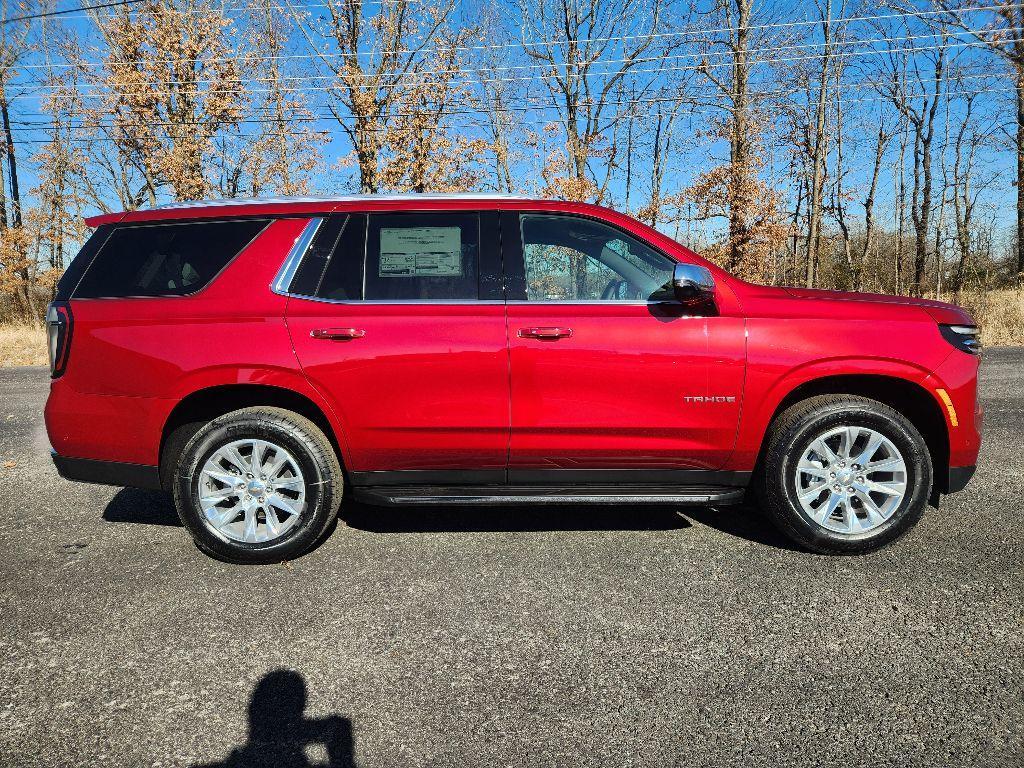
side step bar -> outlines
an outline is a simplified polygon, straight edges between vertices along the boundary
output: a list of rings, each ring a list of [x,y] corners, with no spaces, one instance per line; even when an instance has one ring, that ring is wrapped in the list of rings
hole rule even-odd
[[[390,505],[476,505],[543,504],[723,504],[741,502],[745,492],[744,488],[724,486],[587,486],[565,487],[539,486],[496,486],[468,486],[395,486],[355,487],[354,494],[356,499],[364,503]]]

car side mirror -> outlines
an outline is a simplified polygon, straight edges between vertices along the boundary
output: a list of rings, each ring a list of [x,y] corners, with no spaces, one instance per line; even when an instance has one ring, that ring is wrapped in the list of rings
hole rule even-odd
[[[706,267],[683,263],[678,263],[674,266],[672,282],[674,294],[677,301],[686,306],[695,306],[709,302],[713,299],[715,286],[714,279],[710,271]]]

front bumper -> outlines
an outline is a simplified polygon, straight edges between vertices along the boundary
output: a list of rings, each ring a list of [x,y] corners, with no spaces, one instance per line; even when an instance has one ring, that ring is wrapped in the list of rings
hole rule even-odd
[[[108,461],[64,457],[51,450],[51,455],[59,475],[66,479],[79,482],[157,490],[162,489],[158,467],[154,466]]]

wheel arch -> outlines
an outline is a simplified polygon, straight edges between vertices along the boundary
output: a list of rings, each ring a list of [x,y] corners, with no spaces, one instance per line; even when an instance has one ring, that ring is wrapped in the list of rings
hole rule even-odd
[[[781,413],[797,403],[815,396],[829,394],[862,396],[881,402],[907,417],[921,434],[929,450],[936,485],[934,491],[942,491],[942,479],[948,475],[950,447],[946,418],[936,397],[920,383],[894,375],[858,373],[829,375],[807,380],[794,387],[779,401],[766,424],[765,437]],[[767,439],[764,439],[756,461],[759,468],[763,458]]]
[[[345,473],[345,466],[339,438],[325,409],[308,396],[288,388],[273,385],[253,383],[233,383],[207,386],[189,393],[176,404],[165,421],[160,440],[159,467],[162,486],[166,489],[170,488],[171,474],[183,447],[202,425],[224,414],[243,408],[258,406],[272,406],[292,411],[312,421],[327,437]]]

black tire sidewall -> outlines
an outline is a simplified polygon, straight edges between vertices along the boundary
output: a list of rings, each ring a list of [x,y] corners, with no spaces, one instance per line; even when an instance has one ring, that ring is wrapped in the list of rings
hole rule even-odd
[[[273,563],[296,558],[313,545],[329,523],[335,506],[332,502],[332,483],[341,479],[331,477],[331,466],[321,458],[322,450],[310,436],[267,415],[229,415],[208,424],[196,434],[182,452],[174,483],[174,494],[179,516],[201,550],[217,559],[238,563]],[[244,439],[262,439],[279,445],[291,453],[300,467],[306,483],[306,507],[298,523],[282,537],[266,543],[250,544],[223,539],[212,531],[205,521],[199,502],[199,470],[213,453],[225,444]]]
[[[837,406],[829,406],[809,413],[789,430],[778,447],[778,465],[769,472],[768,482],[775,485],[773,496],[783,499],[787,521],[797,534],[798,539],[812,550],[824,552],[861,552],[875,549],[899,537],[917,521],[927,503],[932,481],[931,460],[925,443],[916,430],[903,423],[903,419],[880,404],[877,409],[861,402],[852,402]],[[851,535],[829,531],[809,517],[798,500],[794,481],[795,467],[809,443],[818,435],[840,426],[861,426],[873,429],[891,440],[901,454],[907,466],[907,492],[896,511],[880,526],[867,532]]]

